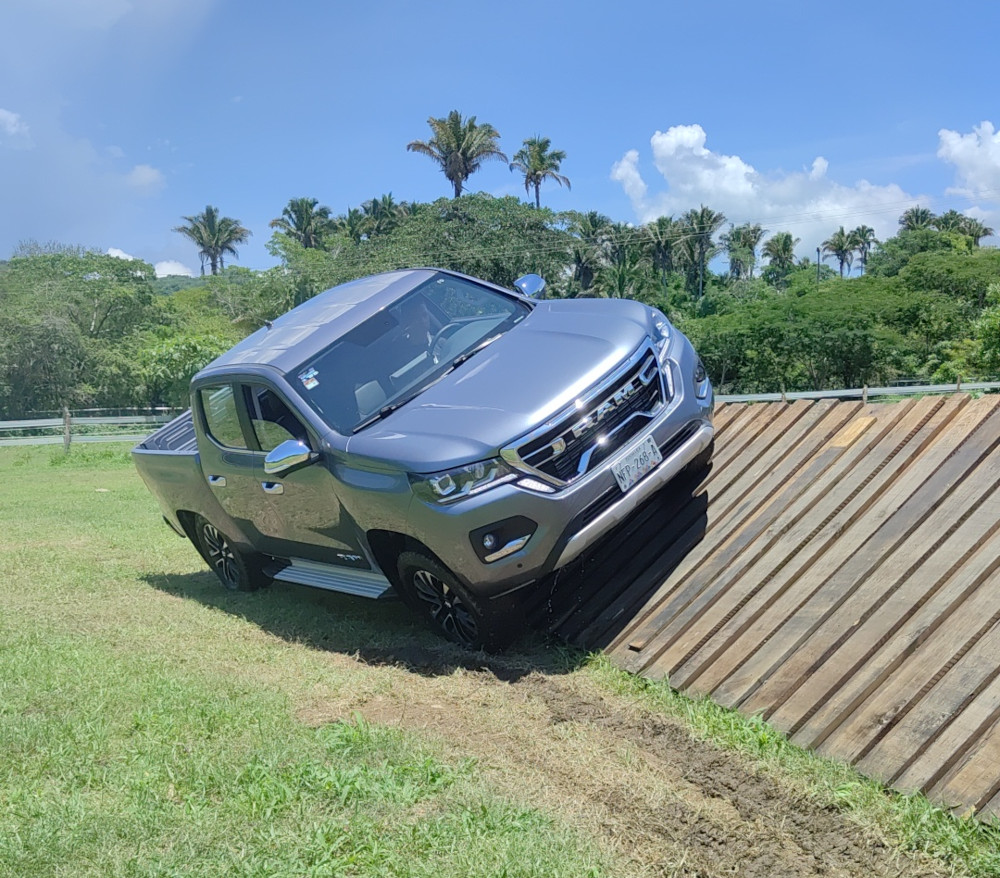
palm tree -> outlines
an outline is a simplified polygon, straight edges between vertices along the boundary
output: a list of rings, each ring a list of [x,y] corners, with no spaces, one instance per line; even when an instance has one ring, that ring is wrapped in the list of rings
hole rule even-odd
[[[291,198],[279,217],[270,221],[269,226],[279,230],[296,241],[304,248],[321,248],[325,237],[335,230],[335,224],[331,217],[330,207],[318,206],[317,198]]]
[[[842,226],[822,244],[823,256],[824,261],[830,255],[836,256],[839,264],[840,278],[844,277],[845,264],[849,271],[852,264],[855,247],[855,243],[851,235]]]
[[[588,292],[592,286],[596,275],[604,261],[608,240],[613,224],[609,217],[594,211],[583,214],[571,214],[570,230],[575,239],[572,248],[573,269],[572,280],[579,285],[580,292]]]
[[[762,246],[762,255],[769,259],[769,266],[777,276],[782,277],[795,267],[795,259],[794,248],[800,242],[800,238],[794,238],[790,232],[777,232]]]
[[[561,150],[550,150],[551,142],[549,138],[536,136],[524,140],[522,149],[517,152],[509,166],[511,171],[519,170],[523,173],[526,193],[534,188],[536,208],[540,208],[540,185],[546,179],[550,179],[571,189],[569,178],[559,174],[561,162],[565,160],[567,154]]]
[[[217,275],[224,266],[224,255],[229,254],[237,259],[238,255],[235,245],[244,243],[252,233],[233,218],[220,216],[217,208],[209,204],[203,213],[182,217],[187,224],[172,229],[186,236],[198,246],[202,276],[206,259],[210,264],[212,275]]]
[[[346,214],[340,215],[334,220],[335,229],[357,244],[368,234],[370,226],[369,219],[362,210],[355,208],[349,208]]]
[[[929,209],[918,206],[914,206],[906,210],[899,218],[899,225],[903,231],[911,231],[930,228],[935,218],[934,214]]]
[[[408,208],[407,202],[397,203],[390,192],[378,198],[374,198],[363,203],[361,207],[362,212],[368,221],[367,233],[371,236],[384,234],[392,230],[397,224],[400,218],[406,215]]]
[[[508,162],[507,156],[500,150],[498,143],[500,135],[493,126],[487,123],[477,124],[475,115],[464,120],[456,109],[444,118],[429,117],[428,122],[433,136],[427,141],[412,141],[407,146],[407,150],[427,155],[438,163],[446,177],[454,185],[454,198],[460,197],[465,182],[471,174],[477,171],[483,161],[493,159]]]
[[[765,232],[759,224],[753,223],[748,223],[740,226],[730,225],[730,231],[724,234],[721,239],[722,246],[727,250],[730,266],[730,277],[734,280],[752,277],[756,259],[756,250]]]
[[[655,268],[659,271],[662,283],[666,283],[667,277],[674,269],[675,255],[674,251],[679,237],[682,233],[681,225],[673,217],[662,216],[642,227],[642,242]]]
[[[981,239],[995,234],[994,229],[986,226],[980,220],[969,217],[963,217],[963,222],[960,228],[961,233],[971,238],[974,246],[978,247]]]
[[[718,250],[711,239],[726,220],[724,214],[716,212],[701,204],[698,210],[690,209],[681,217],[684,227],[684,239],[689,242],[690,254],[693,258],[691,267],[692,271],[696,270],[698,296],[702,298],[704,291],[704,274],[707,262]],[[693,286],[694,277],[689,275],[689,286]]]
[[[867,225],[860,225],[849,233],[854,243],[854,249],[857,250],[861,264],[862,274],[865,272],[868,258],[873,247],[880,243],[875,235],[875,230]]]

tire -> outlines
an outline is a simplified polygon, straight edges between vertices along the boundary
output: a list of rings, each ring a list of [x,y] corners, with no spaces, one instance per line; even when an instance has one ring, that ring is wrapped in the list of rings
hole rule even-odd
[[[497,651],[507,642],[509,628],[501,614],[490,608],[486,602],[472,596],[450,571],[437,561],[417,552],[403,552],[397,560],[397,587],[404,602],[427,619],[436,631],[449,640],[471,650]]]
[[[204,518],[198,517],[195,522],[195,528],[198,548],[203,557],[224,587],[231,591],[254,591],[267,584],[267,579],[261,571],[257,556],[240,551],[233,541]]]

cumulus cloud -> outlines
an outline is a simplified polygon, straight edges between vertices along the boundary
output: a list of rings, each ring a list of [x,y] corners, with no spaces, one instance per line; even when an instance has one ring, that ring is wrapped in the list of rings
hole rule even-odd
[[[133,260],[135,257],[118,248],[108,248],[106,255],[125,260]]]
[[[991,122],[985,120],[970,133],[964,134],[943,128],[938,132],[939,140],[938,157],[955,166],[958,186],[947,189],[948,193],[991,202],[1000,202],[1000,132],[996,132]]]
[[[789,231],[801,239],[799,253],[810,253],[840,225],[851,228],[861,224],[873,226],[881,239],[895,233],[899,215],[908,207],[921,201],[894,184],[875,185],[863,180],[848,186],[828,178],[828,160],[817,156],[806,169],[790,172],[761,172],[740,157],[713,151],[706,146],[707,134],[699,124],[670,127],[666,132],[657,131],[651,138],[653,164],[666,183],[667,189],[653,192],[642,175],[639,151],[630,149],[612,168],[611,178],[621,184],[641,222],[647,222],[663,215],[677,215],[703,204],[723,213],[731,223],[756,222],[772,232]]]
[[[0,108],[0,144],[28,149],[32,144],[28,125],[19,114],[6,109]]]
[[[125,178],[129,187],[143,194],[155,194],[162,190],[165,184],[164,176],[158,169],[146,164],[138,164],[129,171]]]
[[[154,265],[156,277],[160,278],[170,276],[181,276],[194,277],[194,272],[185,265],[177,261],[170,260],[158,262]]]

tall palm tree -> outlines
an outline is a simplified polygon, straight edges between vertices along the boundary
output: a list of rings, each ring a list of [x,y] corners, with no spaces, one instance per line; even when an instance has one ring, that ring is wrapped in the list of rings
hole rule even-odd
[[[873,247],[880,243],[876,237],[874,229],[866,225],[860,225],[851,231],[849,234],[853,241],[854,247],[858,253],[861,265],[862,274],[865,272],[868,258]]]
[[[534,188],[536,208],[540,208],[540,185],[546,179],[552,179],[560,185],[565,185],[567,189],[571,188],[569,179],[559,173],[561,163],[567,157],[564,150],[550,150],[551,142],[549,138],[536,136],[524,140],[522,148],[515,154],[509,167],[511,171],[520,170],[524,176],[524,182],[526,193]]]
[[[948,232],[961,233],[963,222],[967,219],[964,215],[953,209],[951,209],[940,215],[933,217],[930,223],[931,226],[939,231]]]
[[[683,215],[684,237],[689,243],[694,263],[692,267],[696,272],[698,298],[704,295],[704,275],[707,263],[717,252],[717,248],[712,239],[714,235],[726,220],[725,215],[720,212],[716,212],[702,204],[698,209],[690,209]],[[689,281],[689,285],[693,286],[693,276]]]
[[[727,252],[730,265],[730,277],[735,280],[752,277],[756,261],[756,250],[765,232],[759,224],[753,223],[747,223],[739,226],[731,225],[729,231],[722,236],[721,243]]]
[[[573,270],[572,280],[579,285],[580,292],[587,292],[592,287],[596,274],[604,262],[607,245],[613,224],[609,217],[594,211],[583,214],[572,214],[570,230],[575,239],[572,248]]]
[[[837,259],[839,264],[840,277],[843,278],[845,265],[850,270],[853,260],[855,243],[851,235],[842,226],[822,243],[823,259],[831,255]]]
[[[465,182],[471,174],[478,170],[483,161],[492,159],[508,162],[508,158],[500,149],[498,143],[500,135],[494,127],[487,123],[477,124],[475,115],[464,120],[458,110],[452,110],[445,118],[429,117],[428,122],[433,136],[427,141],[411,141],[407,146],[407,150],[427,155],[434,160],[454,187],[454,198],[460,197]]]
[[[906,210],[899,218],[899,225],[903,231],[911,231],[930,228],[935,218],[933,213],[929,209],[918,206],[914,206]]]
[[[769,240],[765,242],[762,248],[762,255],[769,260],[769,266],[777,276],[782,277],[795,267],[795,257],[794,248],[800,242],[800,238],[794,238],[790,232],[777,232]]]
[[[296,241],[304,248],[321,248],[325,237],[335,230],[335,224],[331,217],[330,207],[318,205],[317,198],[291,198],[279,217],[270,221],[269,227],[277,229]]]
[[[661,281],[665,283],[669,274],[674,270],[675,254],[675,249],[678,239],[682,233],[682,225],[671,216],[662,216],[642,226],[642,243],[653,264],[654,268],[660,273]]]
[[[187,237],[198,246],[201,260],[201,272],[204,276],[205,260],[209,262],[212,275],[217,275],[224,266],[224,258],[226,254],[239,257],[235,245],[245,243],[252,233],[233,218],[219,216],[218,209],[211,205],[207,205],[204,212],[191,216],[182,217],[187,224],[173,229]]]
[[[994,229],[986,226],[980,220],[970,217],[963,217],[963,222],[960,228],[961,233],[971,238],[974,246],[978,247],[982,238],[991,236],[995,234]]]

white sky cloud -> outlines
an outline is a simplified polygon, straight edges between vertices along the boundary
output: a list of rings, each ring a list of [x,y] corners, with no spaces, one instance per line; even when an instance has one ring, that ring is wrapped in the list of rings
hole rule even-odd
[[[879,238],[889,237],[897,231],[899,214],[921,200],[894,184],[878,186],[862,180],[849,187],[827,177],[828,161],[817,156],[806,170],[761,172],[738,156],[714,152],[706,147],[707,134],[699,124],[674,126],[665,132],[657,131],[650,140],[654,165],[668,188],[653,192],[641,173],[639,151],[630,149],[612,168],[611,178],[621,184],[641,222],[645,223],[662,215],[678,215],[703,204],[725,214],[729,223],[757,222],[770,232],[789,231],[801,240],[798,249],[800,255],[809,254],[841,224],[850,229],[862,224],[874,227]]]
[[[106,255],[125,260],[132,260],[136,258],[128,253],[118,248],[108,248]]]
[[[1,108],[0,109],[0,127],[7,135],[11,136],[26,135],[28,132],[28,127],[17,113]]]
[[[158,278],[177,275],[190,277],[194,277],[194,272],[190,268],[178,261],[170,260],[155,263],[154,269]]]
[[[947,129],[940,129],[938,157],[955,166],[958,185],[946,191],[950,194],[956,194],[995,203],[1000,202],[1000,132],[996,132],[991,122],[985,120],[970,133],[964,134]]]
[[[159,170],[147,164],[137,164],[126,176],[126,181],[131,188],[143,194],[155,194],[162,190],[165,185],[165,178]]]

